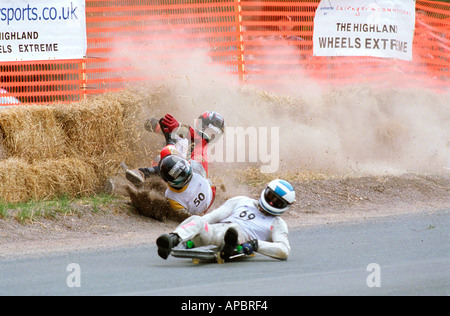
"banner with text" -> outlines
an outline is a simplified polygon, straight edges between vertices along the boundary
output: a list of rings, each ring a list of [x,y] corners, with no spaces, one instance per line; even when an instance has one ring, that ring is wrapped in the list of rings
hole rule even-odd
[[[315,14],[313,40],[313,52],[315,56],[369,56],[400,59],[411,61],[415,22],[415,0],[343,0],[339,1],[321,0]]]
[[[0,61],[24,61],[58,59],[80,59],[86,56],[87,46],[85,4],[85,0],[0,0]]]

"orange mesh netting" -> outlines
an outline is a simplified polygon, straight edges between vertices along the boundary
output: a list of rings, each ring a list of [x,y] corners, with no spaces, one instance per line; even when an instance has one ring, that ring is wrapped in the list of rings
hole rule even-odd
[[[315,12],[320,0],[276,1],[218,0],[86,0],[86,13],[88,48],[86,58],[81,60],[64,60],[0,63],[1,77],[1,88],[5,89],[13,96],[25,103],[69,102],[81,100],[87,95],[120,89],[133,82],[158,80],[182,67],[188,54],[205,55],[204,62],[197,67],[209,67],[217,63],[224,65],[220,70],[248,83],[263,83],[275,87],[282,84],[288,76],[302,76],[335,84],[344,84],[363,81],[384,82],[394,74],[399,74],[405,83],[412,81],[440,90],[450,87],[449,75],[450,63],[450,4],[424,0],[416,1],[416,25],[412,62],[371,57],[313,57],[313,24]]]

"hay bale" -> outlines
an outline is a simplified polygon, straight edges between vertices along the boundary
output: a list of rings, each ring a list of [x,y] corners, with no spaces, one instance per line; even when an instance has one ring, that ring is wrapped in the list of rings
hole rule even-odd
[[[57,119],[61,124],[66,134],[69,147],[71,151],[71,155],[89,157],[122,150],[124,125],[123,120],[123,107],[118,103],[107,103],[105,102],[100,104],[96,103],[87,105],[80,103],[59,106],[55,108],[54,113]]]
[[[20,202],[30,200],[39,200],[48,199],[64,195],[74,197],[89,194],[93,194],[99,185],[97,177],[91,165],[78,159],[72,158],[39,161],[31,164],[24,159],[10,158],[0,162],[0,196],[3,201],[14,202]]]
[[[39,200],[53,198],[53,197],[65,195],[65,196],[76,197],[93,194],[99,185],[98,181],[98,177],[93,168],[89,163],[75,158],[66,158],[55,160],[47,160],[35,163],[29,166],[27,175],[25,176],[26,180],[27,190],[31,199]]]
[[[12,108],[2,112],[0,116],[1,155],[0,164],[0,199],[9,202],[18,202],[33,199],[45,199],[60,195],[66,195],[72,197],[92,194],[103,190],[105,181],[120,171],[120,162],[136,163],[135,158],[141,155],[140,141],[142,130],[141,103],[139,94],[129,91],[121,91],[91,98],[86,101],[70,104],[38,105],[30,105]]]
[[[8,155],[7,149],[4,147],[3,142],[3,138],[4,138],[2,130],[0,128],[0,160],[2,160],[7,159]]]
[[[0,116],[0,128],[2,131],[2,145],[8,156],[26,160],[31,163],[38,160],[56,158],[65,156],[67,152],[65,133],[61,125],[55,118],[52,108],[41,105],[31,105],[27,106],[15,107],[2,112]]]
[[[28,171],[28,163],[25,159],[11,158],[1,161],[0,161],[0,200],[6,202],[16,202],[25,201],[29,199],[29,194],[27,190],[25,174],[26,175]]]

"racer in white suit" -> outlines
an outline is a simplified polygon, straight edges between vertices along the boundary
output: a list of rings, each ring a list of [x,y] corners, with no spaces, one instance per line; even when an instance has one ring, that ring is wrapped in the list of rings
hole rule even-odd
[[[168,185],[165,195],[172,209],[179,211],[183,210],[192,215],[203,215],[214,202],[216,189],[209,179],[205,177],[204,173],[198,172],[192,164],[197,162],[191,160],[191,163],[177,155],[169,155],[161,160],[160,167],[160,175]],[[199,163],[198,165],[199,168],[203,169]]]
[[[295,191],[291,184],[284,180],[277,179],[270,182],[261,194],[260,199],[256,200],[243,196],[231,198],[218,208],[202,217],[198,216],[191,216],[179,225],[172,233],[159,236],[156,242],[158,247],[158,253],[163,259],[167,259],[173,248],[181,242],[186,244],[189,240],[197,247],[207,245],[215,245],[221,247],[221,257],[226,260],[234,253],[236,246],[241,245],[244,253],[249,254],[256,252],[278,259],[286,260],[290,252],[290,246],[288,236],[288,228],[286,222],[280,217],[295,201]]]

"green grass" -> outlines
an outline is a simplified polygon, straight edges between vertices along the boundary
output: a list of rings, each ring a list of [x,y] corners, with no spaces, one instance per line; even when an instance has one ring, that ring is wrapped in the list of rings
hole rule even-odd
[[[40,218],[53,219],[59,215],[73,215],[82,212],[81,209],[90,211],[97,214],[100,210],[105,209],[107,205],[119,205],[119,197],[103,194],[87,197],[79,198],[70,198],[66,196],[63,196],[49,200],[41,201],[31,201],[15,203],[11,203],[0,201],[0,219],[14,218],[21,223],[30,222]]]

